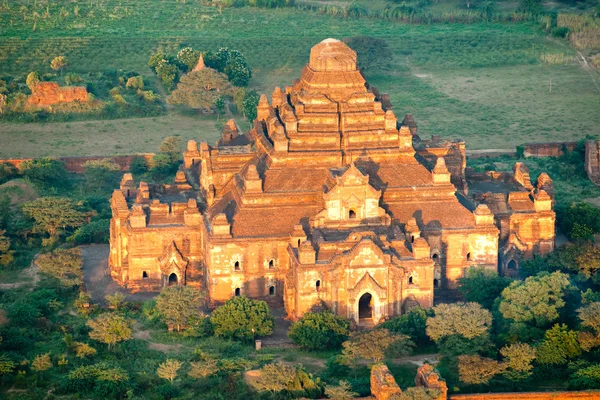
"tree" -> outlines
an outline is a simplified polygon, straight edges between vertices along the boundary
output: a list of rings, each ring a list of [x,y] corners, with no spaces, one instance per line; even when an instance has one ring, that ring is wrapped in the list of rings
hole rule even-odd
[[[356,52],[359,67],[365,71],[377,71],[384,70],[388,68],[393,58],[393,54],[386,41],[382,39],[368,36],[358,36],[345,39],[344,42]]]
[[[389,400],[437,400],[440,398],[440,394],[439,390],[433,389],[429,389],[422,387],[410,387],[405,390],[401,393],[396,395],[392,395]]]
[[[164,288],[156,298],[156,308],[165,323],[174,326],[177,331],[181,331],[182,327],[188,324],[192,318],[203,314],[201,309],[205,303],[205,294],[200,290],[196,288],[188,286],[175,286]]]
[[[427,319],[427,326],[426,331],[428,336],[437,343],[442,352],[448,354],[461,354],[474,353],[486,350],[491,344],[489,340],[489,332],[492,322],[492,317],[490,312],[482,307],[477,303],[469,303],[441,304],[433,308],[435,316]]]
[[[151,55],[148,62],[148,65],[153,72],[157,73],[156,69],[160,61],[165,60],[165,56],[162,52],[158,52]]]
[[[85,177],[90,188],[104,190],[108,188],[116,186],[118,183],[119,177],[121,170],[120,166],[109,158],[98,160],[92,160],[86,161],[83,165],[85,169]]]
[[[510,278],[498,276],[496,272],[488,270],[484,267],[471,267],[466,272],[465,276],[458,280],[460,293],[462,294],[465,301],[478,303],[487,309],[491,311],[495,299],[500,296],[502,292],[511,282]]]
[[[205,68],[200,71],[193,71],[183,76],[175,89],[167,99],[167,103],[185,105],[191,108],[209,110],[214,106],[217,99],[223,96],[231,96],[233,93],[233,88],[227,79],[227,76],[210,68]]]
[[[79,358],[83,358],[90,357],[96,354],[96,349],[89,345],[85,343],[81,342],[74,342],[73,344],[76,356]]]
[[[246,97],[247,92],[247,88],[235,87],[233,91],[233,102],[237,108],[237,112],[243,114],[241,115],[245,115],[244,110],[244,101]]]
[[[167,154],[170,158],[173,163],[179,161],[181,152],[181,140],[180,136],[169,136],[164,139],[161,144],[159,148],[160,153]]]
[[[218,98],[217,99],[214,104],[217,111],[217,119],[219,120],[222,113],[224,112],[225,108],[225,100],[222,96]]]
[[[42,158],[40,159],[30,160],[23,162],[20,166],[21,171],[25,179],[39,186],[46,187],[66,187],[69,180],[68,173],[65,168],[64,163],[60,161],[47,158]]]
[[[5,230],[0,229],[0,266],[6,266],[10,264],[13,260],[13,251],[10,250],[11,243],[10,239],[6,234]]]
[[[431,343],[426,333],[426,324],[427,318],[433,316],[433,310],[417,307],[400,316],[384,322],[381,326],[393,332],[410,336],[411,340],[418,346],[423,346]]]
[[[577,390],[596,389],[600,388],[600,364],[596,364],[588,367],[579,369],[574,372],[571,376],[569,382],[569,388]]]
[[[333,386],[327,385],[325,389],[325,394],[328,398],[338,400],[349,400],[354,398],[358,396],[358,393],[352,391],[352,385],[347,381],[341,380],[343,381],[339,381],[339,385]]]
[[[590,329],[592,332],[584,331],[579,333],[579,342],[583,350],[588,351],[596,347],[600,346],[600,302],[592,302],[577,310],[577,312],[581,321],[581,326]]]
[[[36,263],[40,272],[51,276],[59,280],[63,286],[70,286],[81,285],[83,281],[82,260],[80,249],[76,248],[70,249],[57,249],[50,253],[42,254],[37,258]]]
[[[198,63],[201,52],[195,50],[190,47],[185,47],[180,50],[177,55],[178,61],[186,67],[189,72],[194,69]]]
[[[50,64],[51,68],[55,71],[60,71],[60,72],[62,76],[63,69],[69,64],[69,60],[64,56],[58,56],[53,59]]]
[[[303,315],[302,318],[293,324],[288,331],[288,335],[293,342],[300,346],[310,350],[338,348],[348,337],[350,329],[350,324],[348,320],[337,316],[328,310],[321,312],[310,312]]]
[[[86,325],[92,329],[89,333],[90,338],[106,344],[108,345],[109,350],[117,343],[131,339],[133,331],[132,332],[133,321],[129,320],[122,316],[117,314],[105,313],[92,320],[89,320]]]
[[[190,362],[191,368],[188,374],[191,378],[198,379],[207,377],[213,375],[219,371],[219,367],[217,366],[218,360],[212,357],[207,357],[203,360],[198,362]]]
[[[600,233],[600,208],[591,205],[587,203],[582,202],[570,204],[568,207],[557,207],[557,221],[562,231],[566,233],[572,240],[582,239],[586,239],[585,235],[573,235],[578,228],[581,232],[585,228],[592,233]],[[535,3],[542,3],[538,0],[523,0],[527,2],[531,1],[535,5]]]
[[[38,72],[30,72],[27,77],[26,79],[26,83],[32,93],[34,93],[36,89],[38,84],[40,83],[40,79],[38,74],[36,73]]]
[[[23,213],[35,221],[34,232],[43,232],[48,234],[51,240],[57,239],[60,233],[69,228],[76,228],[85,224],[89,217],[87,213],[79,211],[78,207],[82,204],[73,202],[71,199],[60,197],[42,197],[30,202],[23,204],[22,209]]]
[[[136,76],[131,77],[127,80],[126,87],[126,88],[130,88],[138,90],[143,90],[144,88],[144,83],[143,78],[140,74]]]
[[[493,377],[503,372],[505,368],[504,365],[495,360],[477,355],[460,355],[458,359],[459,378],[461,382],[471,385],[475,385],[488,384]]]
[[[320,380],[305,372],[302,368],[298,368],[287,364],[277,363],[264,365],[261,369],[261,372],[258,379],[249,382],[257,391],[265,391],[275,393],[285,390],[289,392],[303,392],[308,393],[320,391]]]
[[[13,372],[15,365],[14,361],[11,360],[7,355],[3,353],[4,354],[0,354],[0,376],[9,374]]]
[[[256,336],[266,336],[271,334],[274,326],[274,319],[270,313],[269,307],[266,302],[248,299],[244,296],[231,298],[223,305],[215,309],[210,318],[216,336],[238,339],[245,341],[251,340]]]
[[[208,52],[204,55],[204,60],[207,66],[227,75],[230,82],[234,85],[240,87],[245,87],[247,86],[252,75],[251,70],[245,58],[242,53],[236,50],[230,50],[227,48],[220,48],[216,53]]]
[[[377,363],[383,360],[387,354],[394,353],[398,355],[403,355],[410,354],[414,345],[408,336],[395,334],[386,329],[376,329],[376,330],[364,332],[352,332],[349,339],[342,344],[343,347],[342,354],[346,363],[352,363],[358,359],[370,360],[373,363]],[[390,351],[393,347],[394,351]]]
[[[166,361],[160,364],[157,370],[157,375],[162,378],[168,380],[172,384],[177,375],[178,372],[184,363],[179,361],[171,359],[167,359]]]
[[[43,354],[36,356],[32,362],[32,369],[37,372],[41,372],[49,370],[53,365],[49,353],[45,353],[47,354]]]
[[[126,296],[120,292],[116,292],[112,295],[108,294],[104,297],[111,309],[118,310],[124,305]]]
[[[539,327],[543,327],[556,320],[559,316],[559,312],[565,305],[564,297],[566,290],[571,286],[567,275],[560,272],[555,272],[551,274],[545,273],[541,273],[536,276],[527,278],[525,281],[516,281],[511,283],[509,287],[505,288],[502,292],[499,310],[504,318],[510,319],[516,322],[532,323]]]
[[[165,59],[162,59],[156,64],[155,71],[157,75],[161,80],[166,87],[169,88],[173,85],[177,77],[177,66]]]
[[[573,359],[581,355],[581,348],[578,343],[577,332],[569,330],[565,324],[555,324],[552,328],[546,331],[544,340],[541,345],[536,349],[537,361],[542,364],[558,365],[567,363],[569,359]]]
[[[253,90],[246,93],[246,96],[244,100],[243,105],[244,114],[247,119],[252,122],[256,119],[257,115],[257,108],[260,98],[259,94]]]
[[[505,346],[500,350],[500,354],[504,357],[504,363],[506,368],[503,375],[508,379],[514,381],[519,381],[524,380],[531,376],[533,367],[532,363],[536,356],[536,350],[528,344],[522,343],[517,343]]]

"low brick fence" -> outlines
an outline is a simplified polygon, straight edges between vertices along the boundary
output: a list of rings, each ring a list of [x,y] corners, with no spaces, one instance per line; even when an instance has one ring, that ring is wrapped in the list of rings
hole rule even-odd
[[[149,163],[154,155],[153,153],[145,153],[143,154],[115,156],[97,156],[75,157],[60,157],[55,159],[65,162],[65,167],[69,172],[82,173],[86,171],[84,165],[87,161],[109,159],[120,166],[121,171],[129,171],[132,160],[137,157],[144,157]],[[23,162],[32,160],[32,158],[25,158],[23,159],[8,159],[0,160],[0,162],[12,164],[18,169]]]

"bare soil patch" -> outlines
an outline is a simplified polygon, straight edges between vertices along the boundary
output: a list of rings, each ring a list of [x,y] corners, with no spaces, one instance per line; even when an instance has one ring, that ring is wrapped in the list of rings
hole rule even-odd
[[[32,201],[38,198],[38,194],[34,187],[33,187],[22,179],[14,179],[0,185],[0,195],[6,194],[9,198],[12,206],[16,206],[22,204],[26,202]]]

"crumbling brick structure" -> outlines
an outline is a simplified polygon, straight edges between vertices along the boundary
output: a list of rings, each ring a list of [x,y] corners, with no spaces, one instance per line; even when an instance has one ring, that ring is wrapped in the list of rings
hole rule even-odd
[[[68,103],[77,102],[84,103],[88,101],[88,93],[86,87],[60,87],[56,82],[41,82],[37,84],[34,92],[29,97],[27,101],[27,105],[42,106],[49,106],[61,103]]]
[[[113,194],[112,208],[110,269],[114,280],[133,290],[157,290],[169,284],[187,284],[205,287],[213,304],[240,295],[283,303],[290,318],[297,318],[320,304],[359,324],[372,325],[414,306],[432,307],[435,288],[454,287],[466,268],[476,264],[495,271],[498,267],[498,220],[487,204],[479,204],[466,197],[464,142],[420,141],[414,119],[406,117],[404,126],[368,85],[356,65],[356,53],[338,40],[328,39],[314,46],[299,80],[283,89],[275,88],[270,100],[262,94],[251,131],[242,134],[231,120],[216,146],[190,141],[184,154],[183,169],[172,186],[158,187],[142,184],[134,191],[128,176]]]
[[[585,169],[588,176],[591,181],[597,185],[600,185],[600,141],[592,140],[587,140],[585,143]]]

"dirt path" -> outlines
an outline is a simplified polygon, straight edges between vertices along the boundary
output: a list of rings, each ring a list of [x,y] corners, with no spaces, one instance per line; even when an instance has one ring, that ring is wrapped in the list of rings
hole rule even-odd
[[[142,330],[140,324],[136,322],[133,329],[133,338],[146,341],[148,344],[148,348],[152,350],[156,350],[164,353],[168,353],[179,352],[184,345],[178,344],[173,345],[157,343],[151,341],[151,330]]]
[[[8,283],[0,284],[0,290],[16,289],[25,286],[32,286],[28,289],[32,290],[36,287],[39,281],[38,270],[36,263],[36,260],[40,253],[36,254],[29,267],[21,271],[22,277],[26,279],[20,282]]]
[[[409,356],[402,357],[391,359],[394,364],[413,364],[418,366],[422,366],[426,362],[434,365],[438,363],[440,358],[440,354],[438,352],[433,354],[425,354]]]

